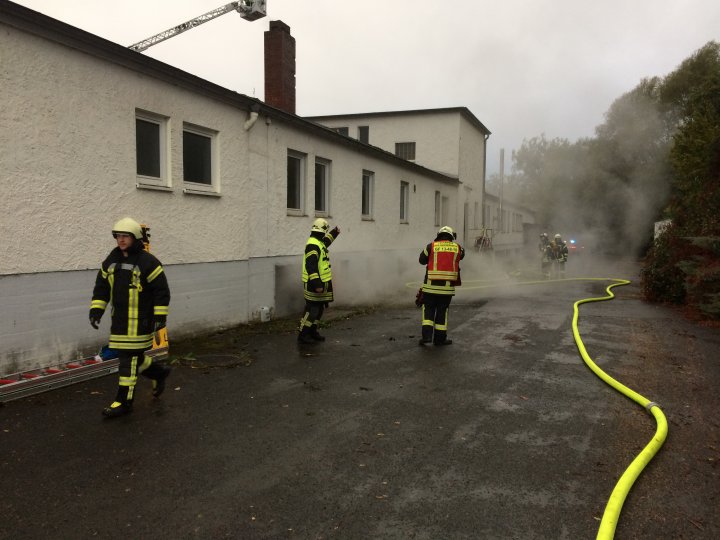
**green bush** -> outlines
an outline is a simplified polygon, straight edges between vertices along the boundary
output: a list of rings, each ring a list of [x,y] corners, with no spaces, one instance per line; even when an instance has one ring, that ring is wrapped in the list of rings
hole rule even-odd
[[[641,272],[641,282],[645,297],[651,301],[678,304],[685,304],[704,318],[720,319],[720,240],[716,237],[686,237],[678,236],[678,228],[672,224],[654,242],[647,255],[644,267]]]
[[[641,272],[641,282],[644,295],[648,300],[656,302],[665,302],[677,304],[685,303],[686,293],[684,282],[684,273],[678,265],[676,254],[677,249],[673,249],[674,239],[672,232],[675,227],[671,225],[658,237],[650,248],[646,257],[644,266]]]

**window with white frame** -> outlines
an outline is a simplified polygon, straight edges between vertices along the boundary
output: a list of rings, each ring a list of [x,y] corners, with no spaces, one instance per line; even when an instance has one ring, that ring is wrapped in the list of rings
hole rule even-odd
[[[374,180],[374,173],[370,171],[363,171],[362,176],[362,196],[361,207],[362,219],[367,220],[371,220],[373,216]]]
[[[401,180],[400,187],[400,223],[408,223],[409,219],[409,183]]]
[[[411,161],[415,161],[415,152],[416,142],[399,142],[395,144],[395,155],[403,159]]]
[[[441,224],[442,200],[440,191],[435,191],[435,195],[434,218],[434,226],[440,226]]]
[[[315,162],[315,212],[316,216],[321,216],[325,217],[329,215],[330,172],[330,161],[318,157]]]
[[[136,171],[138,187],[170,187],[169,146],[169,139],[168,132],[169,118],[143,111],[136,111]]]
[[[219,193],[218,169],[216,156],[217,148],[217,132],[194,125],[184,124],[183,129],[183,179],[185,184],[184,193]]]
[[[306,158],[305,154],[289,150],[287,157],[287,206],[288,214],[299,215],[303,215],[304,211],[306,163]]]

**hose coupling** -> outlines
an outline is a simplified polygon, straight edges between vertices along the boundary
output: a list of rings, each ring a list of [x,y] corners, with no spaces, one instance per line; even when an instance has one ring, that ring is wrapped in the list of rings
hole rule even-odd
[[[649,401],[645,407],[647,412],[652,415],[651,410],[653,407],[657,407],[660,408],[659,404],[655,402]]]

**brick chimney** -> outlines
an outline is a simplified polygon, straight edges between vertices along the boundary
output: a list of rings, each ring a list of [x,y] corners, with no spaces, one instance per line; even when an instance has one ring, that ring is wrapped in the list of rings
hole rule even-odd
[[[295,59],[295,39],[290,34],[290,27],[283,22],[279,21],[270,21],[269,30],[264,33],[265,102],[269,105],[290,113],[295,114],[295,96],[296,92],[295,77],[296,68]]]

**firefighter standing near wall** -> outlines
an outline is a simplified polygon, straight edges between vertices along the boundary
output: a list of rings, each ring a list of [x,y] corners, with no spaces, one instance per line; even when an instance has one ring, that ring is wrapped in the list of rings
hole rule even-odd
[[[330,231],[328,221],[322,218],[318,218],[313,222],[310,235],[307,241],[304,252],[302,275],[305,303],[305,311],[300,323],[298,342],[307,344],[326,340],[319,333],[318,328],[324,309],[333,299],[332,275],[329,257],[328,248],[341,232],[337,226]]]
[[[170,372],[170,368],[157,363],[144,353],[152,346],[154,332],[166,326],[170,297],[168,283],[161,264],[156,257],[145,250],[142,227],[132,218],[123,218],[114,225],[112,232],[117,242],[117,247],[113,249],[103,263],[97,275],[89,314],[90,324],[97,329],[108,303],[112,306],[109,348],[117,350],[119,363],[118,373],[119,377],[117,394],[114,402],[101,412],[108,418],[118,417],[131,412],[137,378],[140,372],[153,381],[153,396],[159,397],[165,389],[165,380]]]
[[[553,259],[551,245],[547,232],[540,234],[539,248],[541,260],[541,273],[545,279],[549,279]]]
[[[455,292],[455,286],[460,284],[460,273],[459,262],[464,256],[464,249],[455,241],[456,235],[452,228],[448,226],[443,226],[439,230],[435,240],[426,246],[419,256],[419,263],[426,266],[426,271],[422,289],[423,294],[422,321],[422,336],[418,344],[423,345],[433,342],[436,346],[449,345],[453,342],[447,338],[449,305]]]
[[[566,242],[562,238],[560,234],[555,234],[553,242],[551,244],[551,248],[553,256],[553,264],[555,277],[562,279],[565,277],[565,264],[568,258],[568,248]]]

